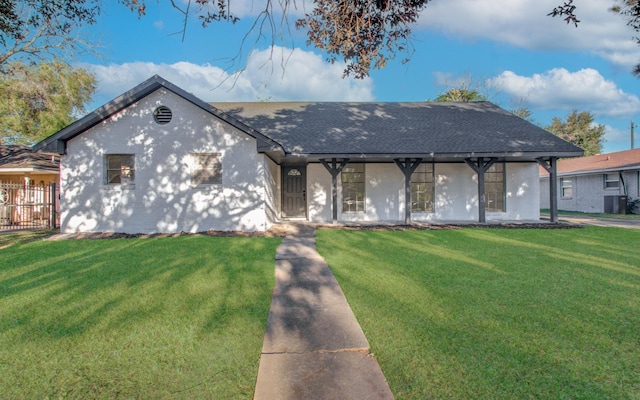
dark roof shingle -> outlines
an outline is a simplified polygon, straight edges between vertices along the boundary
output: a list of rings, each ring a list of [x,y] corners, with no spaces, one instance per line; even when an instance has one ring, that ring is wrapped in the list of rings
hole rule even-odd
[[[0,171],[14,169],[29,169],[57,173],[59,169],[59,156],[51,153],[41,153],[33,152],[31,148],[23,145],[0,145]]]
[[[367,154],[405,154],[500,153],[530,152],[535,153],[566,153],[573,156],[580,155],[581,149],[489,102],[459,103],[436,103],[430,102],[408,103],[343,103],[337,102],[291,103],[258,102],[254,103],[210,103],[215,107],[248,125],[282,145],[288,154],[301,155],[346,153]]]

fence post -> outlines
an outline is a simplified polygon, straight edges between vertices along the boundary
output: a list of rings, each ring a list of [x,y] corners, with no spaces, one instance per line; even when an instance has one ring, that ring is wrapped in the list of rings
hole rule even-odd
[[[55,199],[56,193],[56,183],[51,183],[49,186],[49,225],[50,229],[56,229],[56,197]]]

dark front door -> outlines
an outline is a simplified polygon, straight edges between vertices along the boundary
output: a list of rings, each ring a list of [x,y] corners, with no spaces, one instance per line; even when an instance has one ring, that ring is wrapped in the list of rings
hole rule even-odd
[[[282,199],[282,215],[286,218],[295,218],[306,217],[306,167],[302,166],[283,166],[282,171],[283,192]]]

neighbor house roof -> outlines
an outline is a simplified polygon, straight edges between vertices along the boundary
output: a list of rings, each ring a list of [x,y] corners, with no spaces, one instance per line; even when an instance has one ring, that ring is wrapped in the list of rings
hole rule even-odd
[[[297,156],[309,156],[324,157],[357,155],[363,157],[389,156],[414,157],[429,155],[436,157],[466,157],[495,156],[521,158],[532,158],[544,156],[571,157],[582,155],[581,149],[489,102],[455,103],[422,102],[404,103],[368,103],[314,102],[300,103],[257,102],[253,103],[211,103],[218,109],[269,137],[283,146],[286,154]]]
[[[49,173],[59,174],[59,155],[50,153],[34,153],[30,147],[19,145],[0,145],[0,174],[32,172]]]
[[[640,169],[640,149],[633,149],[624,151],[570,159],[559,160],[557,166],[558,175],[572,175],[585,174],[602,173],[632,169]],[[549,174],[547,172],[541,169],[540,173],[541,177]]]
[[[283,158],[310,159],[329,158],[364,158],[372,160],[399,158],[429,158],[441,161],[480,157],[499,157],[504,159],[527,160],[554,157],[575,157],[583,154],[581,149],[518,117],[489,102],[467,103],[358,103],[324,102],[291,103],[269,102],[239,103],[206,103],[156,75],[146,81],[34,146],[35,150],[54,151],[64,154],[67,141],[79,135],[123,109],[161,88],[168,90],[257,139],[258,151],[267,153],[278,162]]]

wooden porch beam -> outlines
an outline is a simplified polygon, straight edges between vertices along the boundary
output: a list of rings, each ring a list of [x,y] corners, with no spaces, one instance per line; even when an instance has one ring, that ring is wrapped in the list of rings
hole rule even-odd
[[[338,209],[337,182],[337,177],[339,174],[348,163],[350,159],[342,159],[339,165],[336,158],[331,158],[331,165],[324,159],[319,160],[331,175],[332,179],[332,222],[335,223],[337,222]]]
[[[411,224],[411,176],[416,169],[422,161],[421,157],[416,159],[404,158],[406,159],[394,159],[394,161],[403,173],[405,180],[405,224]]]

